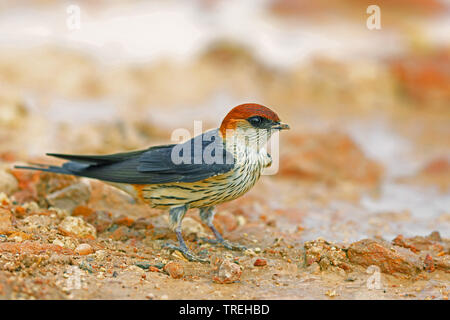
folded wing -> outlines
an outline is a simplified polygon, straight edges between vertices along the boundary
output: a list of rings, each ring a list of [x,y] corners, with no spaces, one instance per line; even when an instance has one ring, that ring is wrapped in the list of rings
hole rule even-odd
[[[32,166],[18,166],[15,168],[37,170],[93,178],[111,182],[137,184],[151,184],[175,182],[195,182],[228,172],[234,167],[234,157],[224,149],[222,140],[217,134],[217,130],[212,130],[196,137],[182,144],[178,144],[158,146],[143,150],[106,155],[81,155],[49,154],[47,155],[69,160],[61,166],[46,166],[42,165]]]

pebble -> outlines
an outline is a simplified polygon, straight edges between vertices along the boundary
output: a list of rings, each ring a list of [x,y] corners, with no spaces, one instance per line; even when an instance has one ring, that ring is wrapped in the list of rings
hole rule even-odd
[[[136,263],[136,266],[142,269],[147,270],[149,269],[151,265],[149,264],[151,263],[139,262],[141,263]]]
[[[10,199],[8,197],[5,193],[0,191],[0,203],[7,205],[10,205],[11,203]]]
[[[252,249],[246,249],[244,252],[245,255],[252,256],[256,256],[256,254],[254,250]]]
[[[182,230],[182,232],[187,235],[194,234],[198,237],[202,237],[206,236],[206,234],[203,227],[200,223],[193,219],[189,217],[187,217],[183,219]]]
[[[256,259],[254,263],[254,266],[266,266],[267,264],[267,260],[263,259]]]
[[[240,216],[237,216],[237,222],[238,226],[242,226],[246,224],[246,219],[242,216],[238,215]]]
[[[10,211],[2,208],[0,208],[0,234],[3,233],[5,234],[11,232],[13,227],[12,226],[12,215]]]
[[[94,252],[94,250],[89,244],[83,243],[85,244],[81,244],[76,247],[75,252],[79,254],[80,255],[86,255],[90,254]]]
[[[324,294],[330,297],[334,297],[338,295],[335,290],[331,290],[331,289],[329,290]]]
[[[86,271],[90,273],[93,273],[94,270],[93,269],[91,265],[91,264],[86,261],[82,261],[79,265],[79,268]]]
[[[78,217],[68,216],[63,220],[59,226],[59,230],[65,235],[74,236],[81,238],[87,238],[96,239],[96,228],[91,225],[83,220],[82,218]]]
[[[130,227],[135,223],[134,219],[133,219],[129,217],[124,215],[120,215],[120,216],[115,219],[114,218],[114,223],[119,225],[123,225],[129,227]]]
[[[55,245],[57,245],[63,247],[64,247],[64,243],[60,240],[59,239],[55,239],[52,243]]]
[[[103,260],[107,255],[107,254],[106,250],[97,250],[95,253],[95,258],[98,260]]]
[[[183,277],[184,273],[184,269],[182,265],[180,263],[174,262],[170,262],[164,266],[163,270],[168,273],[171,277],[177,279]]]
[[[89,200],[90,194],[90,187],[87,183],[79,182],[57,191],[50,194],[46,197],[48,203],[52,206],[64,209],[70,212],[78,206],[84,204]]]
[[[230,212],[225,210],[226,211],[221,211],[216,214],[214,220],[217,223],[225,230],[229,232],[235,230],[238,226],[237,218]]]
[[[432,256],[428,254],[427,254],[424,261],[424,267],[427,272],[431,272],[435,271],[435,267]]]
[[[9,173],[3,170],[0,170],[0,192],[4,192],[7,194],[11,194],[17,190],[18,190],[18,183],[15,177]]]
[[[240,278],[242,274],[242,270],[240,266],[232,261],[228,259],[224,259],[220,264],[218,268],[217,275],[213,277],[213,281],[217,283],[226,284],[235,282],[240,280]]]
[[[109,212],[101,210],[97,211],[96,211],[91,215],[87,218],[87,221],[95,227],[98,233],[105,231],[113,225],[113,223],[112,214]]]

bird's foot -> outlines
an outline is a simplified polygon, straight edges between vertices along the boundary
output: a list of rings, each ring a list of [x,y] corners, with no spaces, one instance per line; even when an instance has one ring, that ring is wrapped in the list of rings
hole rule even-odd
[[[237,251],[244,251],[247,249],[246,247],[239,244],[235,244],[223,239],[217,239],[201,238],[201,240],[207,243],[213,244],[220,245],[227,249]]]
[[[178,246],[171,244],[167,243],[162,246],[162,248],[167,249],[172,252],[177,251],[181,253],[186,259],[192,262],[194,262],[209,263],[210,261],[206,259],[201,258],[192,253],[187,247],[182,246]]]

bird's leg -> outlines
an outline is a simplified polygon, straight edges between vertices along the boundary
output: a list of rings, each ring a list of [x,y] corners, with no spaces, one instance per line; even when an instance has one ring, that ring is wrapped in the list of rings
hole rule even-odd
[[[213,206],[209,207],[200,208],[199,214],[201,219],[211,230],[216,238],[217,239],[212,239],[202,238],[203,241],[214,244],[219,244],[228,249],[233,250],[247,250],[244,246],[237,244],[233,244],[223,238],[223,237],[215,227],[213,224],[213,220],[215,212],[214,207]]]
[[[171,244],[164,244],[163,247],[172,250],[176,250],[182,253],[189,261],[200,262],[209,262],[209,261],[198,257],[191,252],[188,248],[182,236],[181,229],[181,224],[187,210],[187,206],[182,206],[178,207],[170,208],[169,215],[169,224],[172,229],[176,234],[177,238],[179,242],[179,247]]]

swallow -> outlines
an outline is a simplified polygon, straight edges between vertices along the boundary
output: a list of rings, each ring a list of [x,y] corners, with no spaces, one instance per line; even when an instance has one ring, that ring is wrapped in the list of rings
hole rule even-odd
[[[77,155],[48,153],[46,155],[68,160],[60,166],[48,165],[16,166],[17,169],[26,169],[98,179],[126,192],[136,199],[145,203],[154,208],[169,210],[169,225],[176,235],[180,245],[167,244],[163,247],[181,252],[189,261],[208,262],[192,253],[183,239],[181,229],[182,221],[188,209],[198,207],[201,220],[210,228],[216,239],[203,239],[232,250],[242,250],[246,248],[238,244],[233,244],[223,238],[213,224],[216,205],[239,198],[253,187],[260,177],[263,170],[271,165],[272,160],[266,149],[267,142],[275,131],[289,129],[288,125],[281,122],[277,114],[267,107],[253,103],[237,105],[225,116],[219,128],[209,130],[185,142],[174,144],[155,146],[142,150],[104,155]]]

